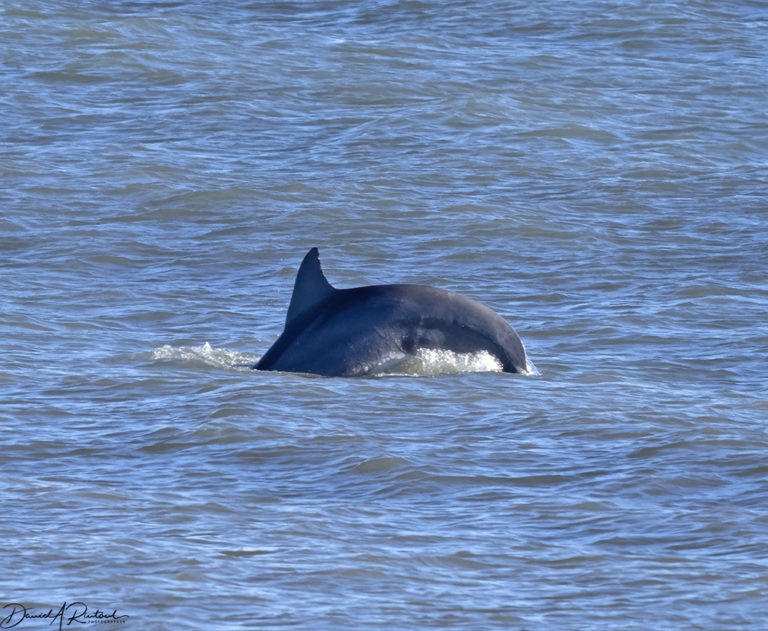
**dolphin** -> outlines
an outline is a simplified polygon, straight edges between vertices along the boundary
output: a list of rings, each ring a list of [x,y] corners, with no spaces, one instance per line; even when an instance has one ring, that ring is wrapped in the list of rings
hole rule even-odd
[[[395,284],[336,289],[327,280],[320,265],[318,248],[312,248],[305,256],[298,270],[282,334],[255,365],[253,369],[316,374],[326,376],[364,376],[393,372],[392,367],[414,356],[420,349],[438,349],[461,353],[487,352],[495,358],[503,371],[528,373],[529,367],[524,346],[514,329],[499,315],[483,304],[449,291],[428,286],[409,284]]]

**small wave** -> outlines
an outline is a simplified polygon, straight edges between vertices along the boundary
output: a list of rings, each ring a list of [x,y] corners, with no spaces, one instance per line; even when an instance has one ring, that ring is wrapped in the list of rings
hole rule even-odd
[[[257,355],[221,348],[214,348],[206,341],[202,346],[184,346],[178,347],[167,345],[152,350],[152,359],[159,361],[170,361],[197,362],[219,368],[249,370],[258,359]]]
[[[526,366],[525,370],[521,374],[528,376],[538,376],[542,375],[530,358],[526,357]]]
[[[408,461],[400,457],[390,456],[384,456],[380,457],[376,457],[365,460],[354,465],[351,469],[352,473],[362,474],[379,473],[392,471],[396,471],[410,464]]]
[[[419,349],[415,355],[398,355],[385,358],[367,372],[373,376],[437,376],[442,375],[481,372],[502,372],[502,366],[498,359],[486,351],[467,353],[458,353],[444,349]],[[220,348],[214,348],[207,342],[200,346],[177,346],[165,345],[152,350],[151,359],[157,361],[174,361],[196,363],[231,370],[250,370],[259,359],[259,355]],[[540,374],[532,362],[528,358],[524,375],[536,375]]]

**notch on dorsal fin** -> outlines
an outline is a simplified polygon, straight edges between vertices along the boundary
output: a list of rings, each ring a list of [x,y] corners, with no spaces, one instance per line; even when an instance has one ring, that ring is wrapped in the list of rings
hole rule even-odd
[[[318,248],[312,247],[303,259],[297,274],[291,299],[286,318],[286,327],[295,319],[330,296],[335,290],[325,278],[320,264]]]

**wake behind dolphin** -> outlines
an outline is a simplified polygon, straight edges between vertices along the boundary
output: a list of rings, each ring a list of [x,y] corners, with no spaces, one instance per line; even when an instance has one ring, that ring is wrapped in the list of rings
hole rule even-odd
[[[502,371],[528,373],[530,369],[524,346],[514,329],[499,315],[480,303],[452,292],[428,286],[405,284],[379,285],[337,290],[331,286],[322,271],[317,248],[311,248],[304,258],[298,271],[282,334],[253,368],[263,370],[308,373],[327,376],[364,376],[396,372],[398,366],[405,365],[422,351],[439,350],[461,354],[486,353],[495,358]]]

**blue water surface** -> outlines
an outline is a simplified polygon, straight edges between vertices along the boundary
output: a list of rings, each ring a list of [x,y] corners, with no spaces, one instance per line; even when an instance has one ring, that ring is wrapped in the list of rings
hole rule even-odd
[[[32,2],[3,6],[0,24],[0,336],[2,559],[0,626],[33,630],[89,622],[129,629],[692,629],[765,629],[768,618],[768,438],[766,430],[768,116],[768,5],[764,2],[378,2]],[[540,374],[534,377],[454,368],[441,375],[338,379],[250,370],[282,330],[298,263],[316,245],[329,280],[338,287],[406,281],[443,287],[486,303],[515,326]]]

